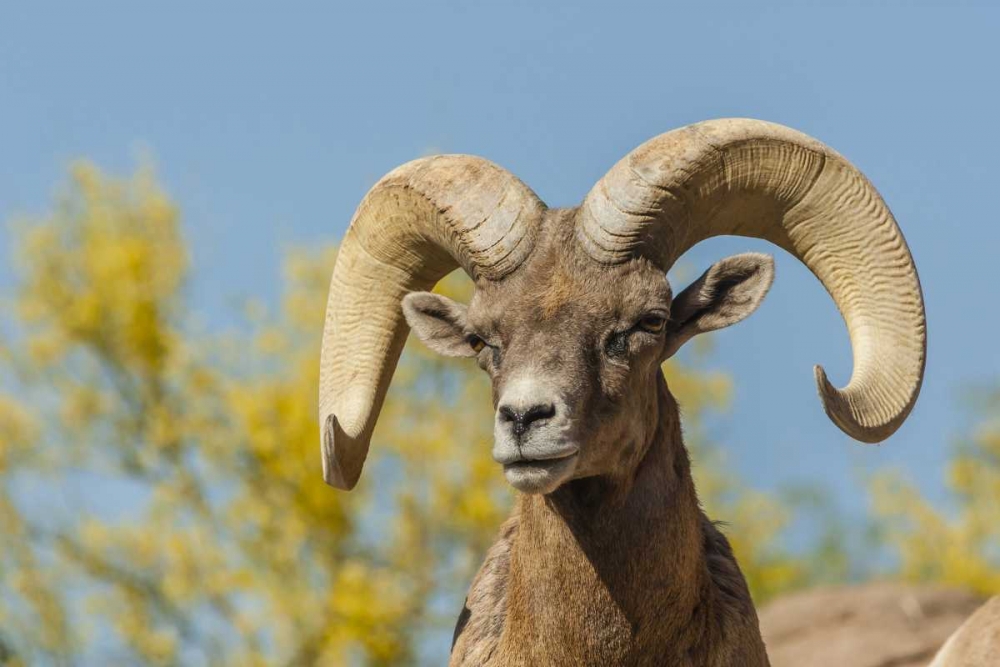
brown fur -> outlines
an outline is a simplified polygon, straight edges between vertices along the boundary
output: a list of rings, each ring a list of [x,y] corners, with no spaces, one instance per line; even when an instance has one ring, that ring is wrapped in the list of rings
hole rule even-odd
[[[415,333],[440,352],[475,357],[492,378],[495,405],[521,391],[528,377],[539,397],[557,406],[543,424],[514,445],[497,411],[501,450],[542,453],[579,447],[567,473],[522,495],[472,585],[456,629],[451,666],[639,665],[707,667],[762,666],[768,663],[750,595],[726,539],[700,509],[681,432],[678,408],[659,369],[662,361],[694,334],[735,323],[754,310],[770,286],[771,260],[759,255],[738,256],[721,262],[675,300],[663,267],[641,256],[618,265],[600,265],[582,251],[574,236],[576,210],[548,211],[527,263],[503,282],[479,281],[469,309],[436,295],[415,292],[404,299],[403,309]],[[659,326],[642,326],[652,316],[660,318]],[[469,348],[469,335],[487,344]]]
[[[450,665],[664,665],[720,667],[768,665],[750,595],[724,535],[701,513],[680,432],[677,408],[661,376],[658,389],[661,424],[631,482],[619,485],[592,478],[572,481],[548,496],[522,496],[473,583],[466,602],[467,618],[458,628]]]
[[[542,317],[551,320],[566,303],[573,303],[580,300],[579,285],[566,271],[564,267],[556,265],[553,274],[546,284],[546,289],[540,296],[540,306]]]

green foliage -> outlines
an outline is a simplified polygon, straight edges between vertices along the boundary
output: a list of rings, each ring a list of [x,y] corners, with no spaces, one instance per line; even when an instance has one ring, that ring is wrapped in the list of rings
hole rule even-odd
[[[933,505],[901,475],[890,471],[879,474],[872,480],[872,495],[875,513],[890,550],[898,563],[900,577],[913,581],[932,581],[972,589],[985,594],[1000,594],[1000,390],[976,392],[982,397],[978,406],[981,416],[970,432],[955,443],[946,474],[951,503],[949,507],[941,508]]]
[[[665,364],[664,370],[670,387],[684,410],[685,442],[691,452],[695,479],[700,499],[709,517],[723,522],[723,529],[731,543],[755,600],[759,604],[782,592],[805,585],[808,581],[809,570],[807,561],[789,552],[780,539],[793,518],[793,510],[777,497],[748,487],[729,467],[722,448],[708,439],[702,426],[707,415],[725,410],[730,400],[731,380],[723,374],[699,372],[695,369],[701,358],[710,353],[710,347],[703,340],[686,366],[672,360]]]
[[[33,662],[71,663],[76,657],[134,664],[240,664],[404,664],[415,659],[415,638],[441,622],[429,610],[429,599],[470,576],[474,557],[499,521],[507,497],[474,446],[488,436],[474,415],[447,410],[464,394],[484,394],[469,372],[451,372],[418,350],[406,353],[375,444],[371,469],[386,468],[351,494],[335,494],[318,478],[317,355],[328,279],[336,253],[298,254],[288,261],[283,309],[273,317],[256,311],[241,334],[221,336],[200,332],[185,314],[184,291],[188,255],[176,211],[145,169],[127,181],[110,178],[86,163],[73,170],[72,186],[47,218],[19,225],[20,274],[13,334],[4,349],[7,395],[0,397],[0,528],[7,537],[0,546],[4,601],[0,623],[12,651]],[[473,440],[459,450],[450,435],[462,432]],[[62,502],[39,504],[40,487]]]

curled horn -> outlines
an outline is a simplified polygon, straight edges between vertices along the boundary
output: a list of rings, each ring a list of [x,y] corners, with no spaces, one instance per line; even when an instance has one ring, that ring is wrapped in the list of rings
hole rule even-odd
[[[911,411],[921,387],[926,355],[926,324],[920,284],[911,254],[891,212],[873,186],[857,168],[827,146],[797,131],[775,124],[746,119],[724,119],[699,123],[658,136],[635,149],[617,164],[591,189],[578,215],[577,238],[596,261],[613,264],[641,254],[669,268],[680,255],[700,241],[717,235],[735,235],[766,239],[793,254],[817,276],[832,297],[847,324],[854,356],[853,372],[846,388],[836,389],[820,366],[814,367],[819,394],[827,414],[848,436],[864,442],[880,442],[895,432]]]
[[[444,155],[409,162],[386,175],[368,192],[356,212],[340,248],[332,276],[322,343],[319,397],[323,479],[334,487],[351,490],[358,480],[377,418],[408,332],[401,310],[401,299],[410,291],[428,289],[459,265],[475,280],[500,280],[515,270],[531,251],[544,205],[519,179],[489,161],[472,156]]]

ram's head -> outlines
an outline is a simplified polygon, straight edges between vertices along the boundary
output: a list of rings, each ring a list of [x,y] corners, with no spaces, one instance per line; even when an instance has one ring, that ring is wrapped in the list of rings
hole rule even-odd
[[[740,255],[721,261],[674,297],[665,275],[678,257],[697,242],[719,234],[764,238],[795,255],[824,283],[847,323],[855,356],[854,373],[845,389],[833,388],[820,367],[815,368],[820,397],[829,417],[852,438],[875,443],[891,435],[907,416],[919,392],[925,357],[925,322],[919,282],[910,254],[889,209],[861,172],[827,146],[789,128],[754,120],[717,120],[663,134],[634,150],[601,179],[578,208],[549,210],[522,182],[492,163],[471,156],[438,156],[410,162],[385,176],[362,201],[343,242],[332,279],[322,351],[320,407],[324,477],[333,486],[352,489],[360,474],[374,426],[410,324],[427,345],[448,356],[474,356],[492,379],[496,415],[493,453],[512,485],[525,492],[549,492],[567,479],[630,470],[658,423],[656,385],[660,363],[694,335],[733,324],[750,314],[764,297],[773,276],[772,260],[759,254]],[[459,265],[475,282],[476,292],[468,307],[424,291]]]

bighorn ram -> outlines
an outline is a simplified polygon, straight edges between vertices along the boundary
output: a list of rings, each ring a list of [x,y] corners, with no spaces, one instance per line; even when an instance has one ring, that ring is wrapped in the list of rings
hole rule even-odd
[[[456,155],[429,157],[400,166],[376,184],[361,203],[349,227],[333,272],[322,347],[320,409],[324,478],[333,486],[350,490],[358,480],[376,420],[410,325],[426,344],[445,355],[474,357],[492,379],[496,417],[492,455],[521,496],[472,584],[456,629],[451,665],[767,665],[751,597],[728,543],[699,507],[677,410],[659,366],[689,338],[742,321],[760,304],[773,279],[772,259],[749,253],[722,260],[674,298],[665,274],[683,252],[705,238],[729,234],[766,239],[803,261],[829,291],[847,324],[854,352],[854,371],[845,389],[832,387],[821,367],[815,369],[820,397],[829,417],[849,436],[868,443],[884,440],[904,422],[919,393],[925,361],[925,316],[917,273],[903,237],[882,197],[858,170],[828,146],[789,128],[756,120],[733,119],[704,122],[661,135],[635,149],[600,180],[577,209],[549,209],[516,177],[482,158]],[[473,278],[477,290],[468,307],[424,291],[459,265]]]

